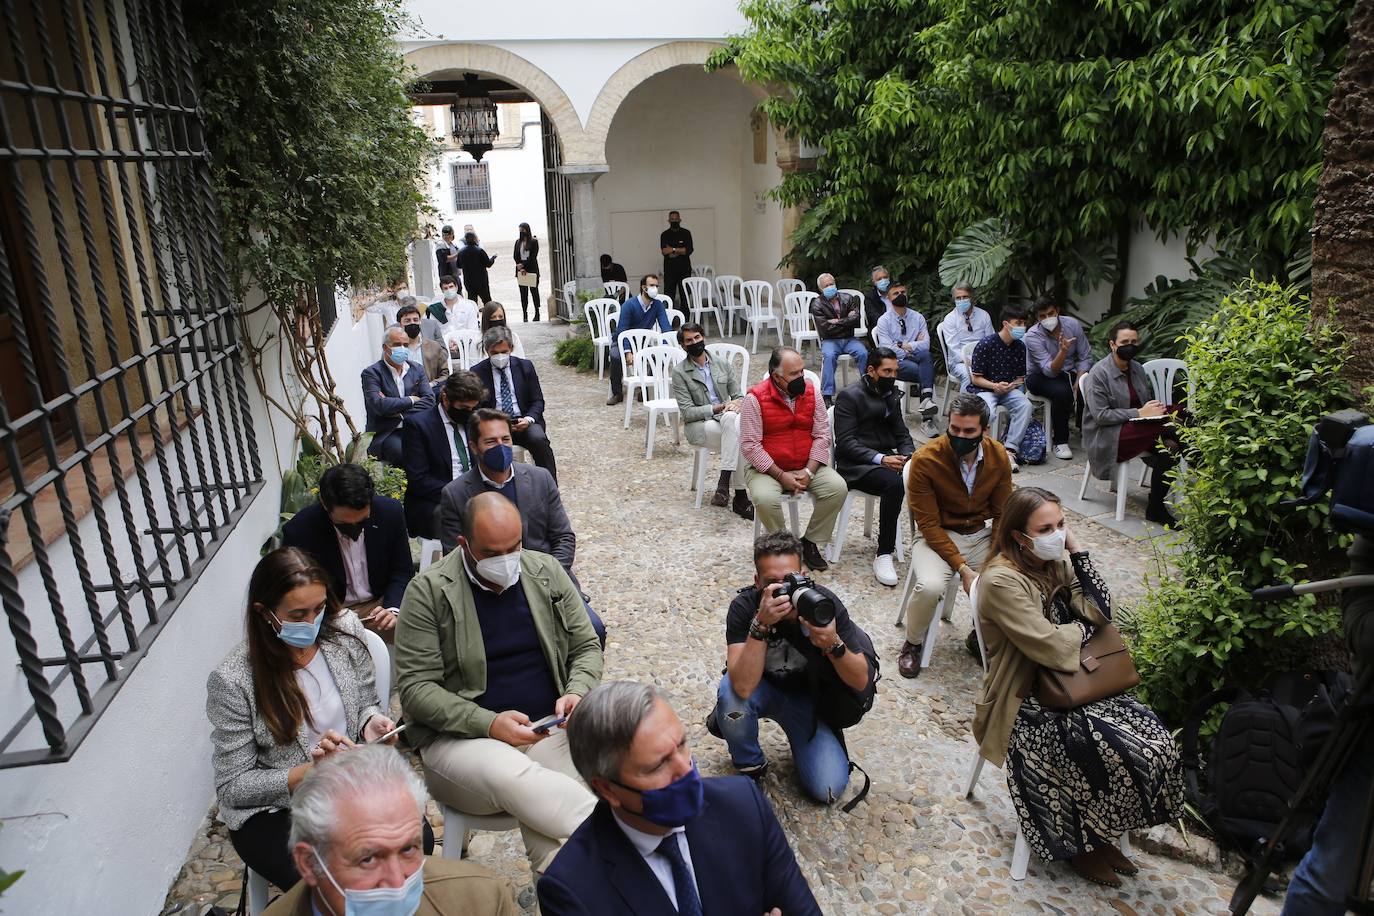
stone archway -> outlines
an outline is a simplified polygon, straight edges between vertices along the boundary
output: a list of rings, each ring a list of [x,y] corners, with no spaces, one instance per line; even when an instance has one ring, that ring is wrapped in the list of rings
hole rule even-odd
[[[420,77],[446,70],[481,72],[509,82],[528,92],[541,106],[556,129],[563,148],[564,162],[569,165],[587,165],[604,164],[604,141],[595,142],[584,129],[573,105],[565,92],[547,73],[524,58],[496,46],[458,42],[436,44],[409,51],[404,58]]]

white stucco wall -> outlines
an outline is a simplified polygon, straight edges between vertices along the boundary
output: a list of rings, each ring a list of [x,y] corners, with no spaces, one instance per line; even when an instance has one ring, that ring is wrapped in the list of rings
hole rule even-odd
[[[647,80],[625,98],[611,126],[607,154],[610,171],[595,184],[600,250],[610,252],[632,278],[663,267],[657,236],[667,226],[666,213],[673,208],[683,212],[683,225],[694,233],[694,264],[712,264],[718,273],[767,270],[760,277],[773,278],[781,221],[775,206],[756,214],[753,195],[757,185],[776,183],[779,171],[774,163],[752,166],[752,137],[749,120],[755,97],[730,75],[681,66]]]
[[[1186,242],[1183,236],[1174,233],[1161,241],[1153,231],[1141,225],[1135,232],[1132,238],[1125,274],[1126,284],[1126,300],[1144,295],[1146,289],[1160,275],[1173,279],[1183,279],[1191,276]],[[1104,284],[1085,295],[1076,296],[1077,303],[1076,314],[1090,321],[1097,321],[1109,312],[1112,286]],[[1200,264],[1215,255],[1215,250],[1209,245],[1203,244],[1193,258]]]
[[[495,148],[484,155],[482,161],[488,165],[492,206],[490,210],[455,211],[452,184],[452,163],[474,161],[468,153],[451,149],[444,152],[439,163],[431,171],[428,191],[431,204],[440,214],[433,221],[435,225],[452,224],[461,239],[462,225],[472,223],[484,243],[505,239],[514,239],[520,222],[528,222],[536,236],[543,237],[546,233],[546,215],[539,105],[535,102],[525,104],[505,106],[523,125],[523,145],[515,148]],[[508,246],[500,249],[489,248],[488,253],[503,255],[496,267],[509,260]]]

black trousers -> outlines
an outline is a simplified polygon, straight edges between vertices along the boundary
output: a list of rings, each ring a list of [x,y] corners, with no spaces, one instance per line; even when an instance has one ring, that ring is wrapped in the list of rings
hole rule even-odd
[[[1074,409],[1073,376],[1070,372],[1063,372],[1052,378],[1041,375],[1027,376],[1026,386],[1030,393],[1049,399],[1052,406],[1053,428],[1051,432],[1053,445],[1068,445],[1071,415]]]
[[[551,445],[543,427],[536,422],[531,424],[523,430],[512,433],[512,440],[514,444],[527,450],[533,458],[536,465],[548,471],[557,483],[556,460]]]
[[[519,285],[519,291],[523,317],[528,318],[528,302],[531,300],[534,306],[536,321],[539,317],[541,304],[537,282],[535,286],[531,286]],[[539,275],[535,275],[536,281]]]
[[[291,819],[289,810],[260,812],[250,818],[240,829],[229,832],[231,842],[236,852],[246,865],[282,891],[289,891],[300,878],[288,849]],[[422,821],[424,851],[427,856],[433,852],[435,838],[428,821]]]
[[[895,553],[897,527],[905,493],[904,481],[901,472],[880,466],[875,466],[849,486],[853,489],[880,497],[879,508],[879,532],[877,550],[879,556]]]

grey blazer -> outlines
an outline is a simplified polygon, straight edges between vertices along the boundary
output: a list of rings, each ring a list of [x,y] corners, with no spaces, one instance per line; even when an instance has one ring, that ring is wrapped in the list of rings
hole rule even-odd
[[[513,465],[517,504],[522,519],[522,547],[552,555],[570,575],[575,558],[576,538],[563,505],[557,485],[547,470],[533,465],[518,463]],[[483,492],[496,489],[482,479],[479,469],[475,467],[443,487],[440,504],[440,540],[445,554],[454,549],[461,530],[462,514],[469,499]]]
[[[263,811],[289,807],[288,769],[310,761],[310,748],[304,723],[291,745],[278,745],[265,721],[258,716],[246,641],[238,645],[208,677],[206,711],[212,728],[213,764],[220,820],[231,830],[238,830],[249,818]],[[324,639],[326,630],[322,630],[319,646],[341,695],[349,736],[357,740],[367,719],[380,712],[372,658],[362,635],[364,627],[353,612],[345,610],[336,617],[334,638]]]
[[[1119,438],[1122,426],[1126,421],[1139,415],[1139,409],[1130,407],[1130,393],[1123,374],[1109,355],[1096,363],[1083,379],[1081,389],[1084,401],[1082,425],[1082,438],[1093,477],[1108,480],[1115,465]],[[1142,404],[1153,399],[1153,389],[1140,363],[1132,360],[1129,366],[1131,382]]]
[[[714,414],[704,372],[695,362],[688,358],[674,366],[672,377],[673,391],[685,429],[686,438],[690,444],[700,446],[706,444],[705,421],[713,419]],[[743,394],[730,361],[715,359],[708,354],[708,363],[717,396],[725,401],[743,398]]]

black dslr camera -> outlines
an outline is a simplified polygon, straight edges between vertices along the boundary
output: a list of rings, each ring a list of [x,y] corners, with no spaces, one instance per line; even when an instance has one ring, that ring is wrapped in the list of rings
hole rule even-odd
[[[1286,506],[1310,505],[1331,491],[1331,524],[1338,529],[1374,536],[1374,426],[1367,415],[1353,409],[1336,412],[1319,420],[1311,438],[1304,471],[1301,498],[1281,503]]]
[[[787,574],[774,591],[775,596],[788,596],[801,618],[813,626],[820,628],[828,626],[835,619],[835,605],[833,600],[818,590],[814,581],[799,571]]]

